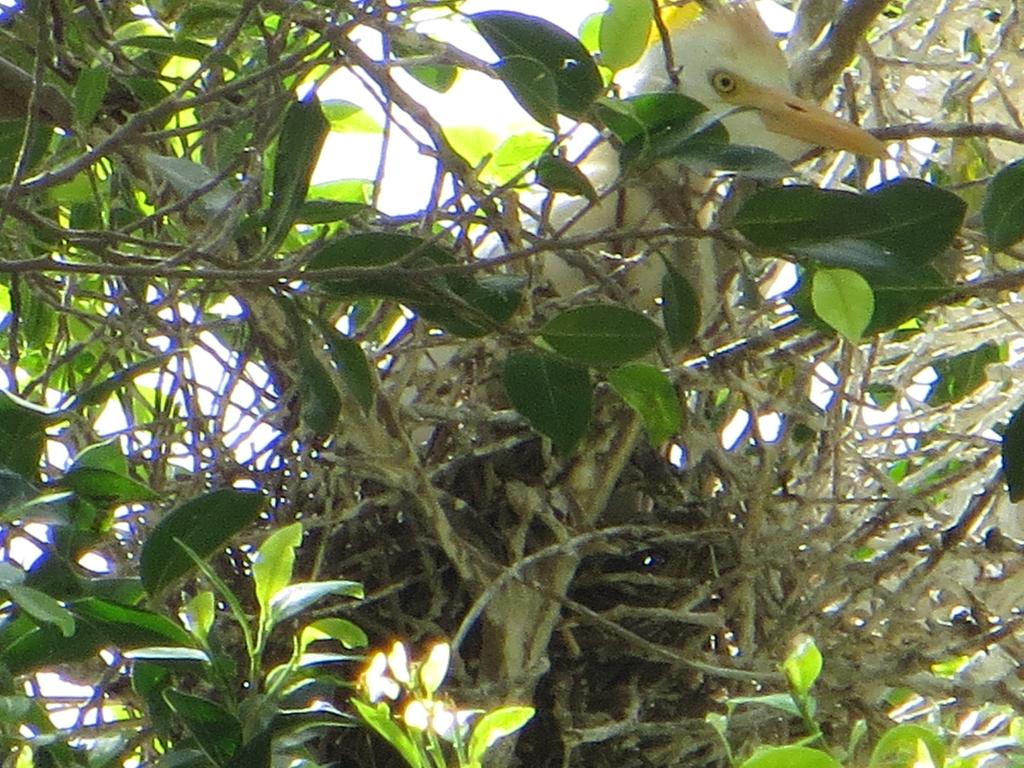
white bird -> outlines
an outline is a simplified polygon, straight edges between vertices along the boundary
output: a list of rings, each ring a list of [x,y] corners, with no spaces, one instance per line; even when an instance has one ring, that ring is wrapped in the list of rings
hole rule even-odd
[[[623,96],[676,90],[704,104],[728,129],[731,143],[767,148],[792,163],[816,147],[844,150],[876,159],[886,157],[886,145],[863,129],[796,95],[784,53],[752,2],[740,1],[704,9],[693,2],[686,5],[662,7],[661,17],[669,39],[653,32],[648,48],[637,64],[619,74],[617,79]],[[663,190],[652,190],[649,177],[628,182],[619,193],[603,197],[596,206],[576,200],[558,205],[549,219],[555,231],[569,236],[602,232],[626,231],[670,222]],[[610,188],[622,176],[617,151],[606,141],[595,148],[580,165],[598,190]],[[544,260],[543,274],[564,297],[586,286],[591,280],[555,256]],[[641,295],[650,295],[661,271],[647,269],[638,289]],[[670,163],[662,163],[661,174],[678,179],[682,169]],[[697,279],[699,294],[716,289],[705,275]],[[711,258],[705,247],[704,254],[692,254],[705,262]]]

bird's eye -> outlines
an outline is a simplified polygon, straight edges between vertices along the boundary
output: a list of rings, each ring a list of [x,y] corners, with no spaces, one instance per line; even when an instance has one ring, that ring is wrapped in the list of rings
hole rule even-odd
[[[711,74],[710,80],[711,84],[715,91],[721,95],[727,95],[733,93],[737,87],[737,79],[731,73],[724,71],[717,71]]]

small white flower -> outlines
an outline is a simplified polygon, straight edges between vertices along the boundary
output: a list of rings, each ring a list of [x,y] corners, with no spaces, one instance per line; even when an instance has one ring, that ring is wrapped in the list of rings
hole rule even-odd
[[[403,716],[405,723],[411,728],[416,730],[425,731],[429,727],[430,721],[430,713],[427,706],[433,702],[423,702],[419,700],[413,700],[406,706]]]
[[[438,690],[447,673],[450,661],[450,644],[441,642],[436,644],[432,647],[428,657],[420,669],[420,681],[426,693],[432,694]]]
[[[411,674],[409,666],[408,655],[407,651],[403,643],[396,641],[387,657],[387,663],[393,677],[400,683],[407,685],[411,682]]]
[[[388,667],[388,660],[383,652],[378,652],[373,655],[367,668],[363,675],[363,683],[370,702],[375,703],[384,696],[395,701],[401,693],[401,689],[398,683],[386,674]]]

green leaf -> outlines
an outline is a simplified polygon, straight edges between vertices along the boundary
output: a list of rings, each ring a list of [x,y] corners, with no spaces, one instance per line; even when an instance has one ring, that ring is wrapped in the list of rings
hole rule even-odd
[[[69,637],[75,633],[75,623],[73,615],[59,602],[45,593],[31,587],[8,584],[2,588],[7,592],[11,599],[15,603],[36,620],[57,626],[64,637]]]
[[[609,381],[626,403],[630,405],[643,419],[651,444],[657,448],[680,430],[683,416],[679,398],[672,384],[664,373],[655,367],[643,364],[631,364],[616,369],[609,374]]]
[[[318,101],[313,95],[303,100],[292,102],[286,110],[277,146],[272,183],[272,197],[266,242],[276,248],[291,227],[308,193],[311,176],[318,159],[330,127]]]
[[[127,659],[141,661],[149,661],[157,663],[167,662],[191,665],[199,664],[206,665],[211,663],[209,656],[203,651],[197,649],[174,646],[149,646],[127,651],[122,655]]]
[[[791,164],[776,153],[761,147],[733,144],[724,142],[719,139],[708,139],[701,133],[684,142],[672,153],[671,157],[698,174],[707,175],[717,172],[726,172],[761,181],[775,181],[795,174]]]
[[[256,552],[252,565],[252,572],[257,600],[265,619],[269,618],[271,599],[291,581],[294,565],[296,548],[300,546],[303,536],[303,528],[301,522],[295,522],[270,534]]]
[[[1000,170],[989,183],[981,212],[985,231],[990,247],[995,250],[1004,250],[1020,242],[1024,237],[1024,160],[1019,160]]]
[[[764,248],[785,248],[834,240],[856,238],[875,229],[880,218],[884,218],[886,214],[883,208],[853,193],[837,190],[825,190],[808,186],[793,185],[762,190],[748,198],[737,213],[732,225],[748,239]]]
[[[365,353],[359,343],[343,335],[332,327],[325,334],[331,358],[348,390],[358,403],[365,413],[369,413],[373,405],[376,389],[376,380]]]
[[[1002,466],[1008,489],[1011,502],[1017,502],[1024,498],[1024,405],[1021,405],[1013,414],[1002,436],[1002,443],[1001,452]]]
[[[677,159],[712,168],[718,165],[718,158],[712,158],[713,153],[724,158],[723,149],[729,142],[728,131],[708,111],[704,105],[688,97],[673,92],[635,96],[618,106],[626,109],[625,115],[620,114],[609,123],[614,133],[633,134],[624,144],[619,157],[623,168],[645,167],[664,160]],[[605,118],[615,113],[606,110],[599,113]]]
[[[163,692],[165,702],[187,727],[204,753],[218,766],[225,766],[242,745],[242,728],[239,720],[219,705],[206,699],[177,691],[173,689],[168,689]]]
[[[0,519],[6,517],[7,510],[14,510],[16,515],[19,507],[30,500],[35,498],[39,495],[34,486],[18,474],[0,465]]]
[[[353,697],[351,702],[358,716],[374,731],[395,748],[411,768],[430,768],[413,741],[397,723],[385,701],[374,706]]]
[[[186,629],[197,639],[204,644],[208,643],[209,634],[212,629],[216,615],[216,601],[214,593],[209,590],[203,590],[184,602],[181,615],[182,622]]]
[[[623,145],[646,140],[659,131],[690,127],[694,122],[708,111],[707,107],[692,98],[676,93],[654,93],[638,95],[624,100],[605,98],[598,101],[594,110],[597,116],[620,141]],[[725,132],[725,141],[729,138]]]
[[[101,106],[108,87],[109,73],[109,67],[102,65],[97,65],[81,72],[78,76],[74,90],[73,97],[75,120],[78,125],[87,126],[93,122]]]
[[[799,642],[782,663],[783,668],[792,690],[801,699],[805,698],[821,673],[823,665],[822,654],[811,637],[803,635]]]
[[[925,401],[930,405],[935,406],[956,403],[973,393],[987,382],[986,366],[1007,360],[1005,345],[988,342],[969,351],[937,360],[931,364],[938,377]]]
[[[935,766],[943,766],[945,762],[945,747],[941,738],[930,729],[917,725],[906,723],[892,727],[880,737],[873,751],[868,768],[900,768],[904,766],[915,765],[918,754],[918,744],[923,742]]]
[[[88,597],[69,603],[69,607],[80,622],[87,624],[109,643],[124,648],[147,645],[164,645],[169,644],[187,646],[191,645],[191,639],[187,632],[166,616],[136,607],[121,604],[95,597]]]
[[[881,267],[902,268],[909,264],[922,265],[939,255],[951,244],[963,221],[967,205],[957,196],[920,180],[902,179],[880,185],[861,195],[841,191],[794,185],[763,190],[750,197],[737,213],[733,224],[743,235],[762,247],[786,249],[840,240],[866,240],[882,248],[874,254],[890,254]]]
[[[427,87],[440,93],[445,93],[454,85],[459,72],[458,68],[452,65],[440,64],[402,64],[408,74]],[[403,58],[421,55],[429,55],[437,50],[437,45],[431,45],[431,41],[427,39],[418,39],[412,35],[401,40],[393,39],[391,42],[393,54],[397,57]]]
[[[689,280],[678,271],[669,261],[665,260],[665,273],[662,279],[662,318],[670,346],[673,351],[679,350],[692,342],[700,329],[701,317],[701,309],[699,297]]]
[[[543,19],[509,11],[493,11],[475,14],[470,17],[482,36],[502,59],[498,71],[506,85],[528,112],[543,124],[556,129],[555,113],[581,118],[604,87],[597,65],[582,43],[559,27]]]
[[[307,340],[303,339],[299,344],[300,350],[298,355],[300,414],[303,425],[316,435],[329,435],[336,429],[342,406],[341,397],[329,371],[321,360],[311,350]]]
[[[598,194],[587,176],[576,166],[564,158],[557,155],[545,154],[540,157],[536,164],[536,171],[537,183],[546,188],[556,192],[562,192],[577,196],[585,197],[596,204],[598,200]]]
[[[534,708],[526,706],[508,706],[497,709],[486,714],[475,724],[470,739],[468,749],[469,763],[474,764],[479,764],[488,750],[496,741],[521,729],[535,714]]]
[[[272,763],[272,745],[273,729],[266,728],[241,746],[224,768],[270,768]],[[293,761],[290,765],[297,765]]]
[[[823,751],[801,746],[788,746],[761,748],[752,756],[741,764],[739,768],[843,768],[839,762]]]
[[[182,157],[168,157],[148,152],[143,155],[145,163],[155,175],[168,184],[177,193],[183,197],[193,197],[201,190],[205,190],[195,201],[204,214],[210,216],[221,216],[234,202],[234,194],[226,182],[219,180],[219,175],[205,166]]]
[[[299,642],[300,652],[304,652],[312,642],[324,639],[334,639],[348,649],[367,647],[369,641],[365,632],[351,621],[335,617],[330,617],[315,621],[302,629]]]
[[[161,496],[141,483],[110,470],[86,467],[72,467],[59,482],[59,485],[72,491],[79,496],[95,504],[103,506],[111,506],[129,503],[159,500]]]
[[[37,475],[45,438],[44,428],[60,418],[59,412],[37,406],[7,391],[0,390],[0,466],[5,466],[31,482]]]
[[[331,132],[350,133],[382,133],[382,127],[380,123],[366,112],[360,105],[344,100],[326,100],[320,103],[324,116],[328,119]]]
[[[627,67],[638,61],[647,48],[653,19],[653,7],[649,0],[609,0],[609,8],[602,16],[599,33],[599,45],[601,53],[601,63],[614,71]]]
[[[589,305],[568,310],[558,315],[546,324],[540,331],[541,337],[557,351],[573,360],[590,365],[617,365],[643,356],[655,348],[661,336],[661,329],[646,316],[619,306],[605,305]]]
[[[730,713],[737,707],[743,705],[750,705],[768,707],[775,709],[795,717],[801,717],[800,710],[789,693],[779,693],[754,696],[744,696],[730,697],[727,701],[727,708]]]
[[[551,355],[533,352],[522,352],[511,355],[506,362],[504,372],[504,386],[512,404],[538,432],[550,438],[556,451],[563,454],[570,453],[586,432],[590,424],[593,394],[590,379],[587,370],[562,361]]]
[[[181,540],[203,558],[208,557],[225,546],[228,540],[254,520],[264,504],[260,493],[224,488],[195,498],[170,511],[153,529],[142,548],[140,571],[143,584],[149,594],[153,595],[192,570],[194,563],[176,541]]]
[[[858,342],[868,327],[874,311],[874,295],[868,282],[855,271],[843,269],[817,270],[814,275],[811,294],[814,310],[818,317],[850,341]]]
[[[136,363],[121,367],[105,379],[82,389],[76,393],[73,403],[69,410],[77,411],[86,406],[103,404],[109,396],[140,375],[160,367],[167,359],[167,355],[160,355],[142,360]]]
[[[128,477],[128,462],[117,442],[111,440],[89,445],[77,454],[71,466],[70,471],[78,469],[101,469],[124,477]]]
[[[881,204],[886,210],[891,223],[875,232],[870,239],[881,246],[916,264],[926,263],[950,246],[961,228],[968,205],[956,195],[919,179],[900,178],[872,188],[867,195],[873,202]]]
[[[288,585],[277,591],[270,600],[270,617],[275,625],[296,615],[326,596],[339,595],[359,599],[363,599],[364,593],[362,583],[344,580],[326,580],[315,582],[302,582]]]

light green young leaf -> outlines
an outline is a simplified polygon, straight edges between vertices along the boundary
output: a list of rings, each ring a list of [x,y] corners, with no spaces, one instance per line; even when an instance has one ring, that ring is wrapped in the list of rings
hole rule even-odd
[[[386,703],[381,702],[374,706],[354,698],[351,701],[359,717],[372,729],[392,745],[412,768],[430,768],[409,736],[400,728]]]
[[[534,707],[522,706],[508,706],[490,712],[482,717],[475,725],[469,742],[468,755],[470,764],[480,764],[485,753],[496,741],[521,729],[533,716],[535,712]]]
[[[599,42],[601,53],[601,64],[615,71],[628,67],[639,59],[647,48],[653,17],[653,7],[649,0],[609,0],[609,8],[603,15],[599,32]]]
[[[368,637],[362,629],[350,621],[334,617],[330,617],[315,621],[301,630],[299,642],[300,652],[304,653],[310,644],[316,641],[326,639],[334,639],[349,649],[364,647],[368,644]]]
[[[873,291],[867,281],[859,273],[845,269],[827,269],[816,271],[813,278],[811,297],[814,310],[818,317],[850,341],[858,342],[871,322],[875,304]]]
[[[362,583],[344,580],[330,580],[318,582],[297,583],[284,586],[272,595],[269,605],[269,624],[275,625],[299,613],[317,601],[329,595],[341,595],[361,599],[364,593]]]
[[[420,682],[427,693],[432,695],[437,691],[447,674],[451,655],[451,647],[446,641],[434,644],[427,659],[419,669]]]
[[[842,768],[841,764],[828,754],[822,751],[802,746],[788,745],[787,746],[764,748],[759,750],[747,760],[742,763],[740,768]]]
[[[291,580],[294,566],[295,550],[301,542],[303,534],[302,523],[295,522],[271,534],[258,549],[252,567],[256,596],[265,620],[269,617],[271,601]]]
[[[792,689],[796,696],[802,699],[806,696],[821,673],[823,662],[822,654],[811,637],[805,635],[800,638],[793,650],[783,662],[783,668]]]
[[[933,731],[917,724],[905,723],[892,727],[880,737],[870,759],[869,768],[885,768],[889,766],[917,765],[922,753],[922,744],[933,765],[942,766],[945,762],[945,746],[940,737]]]
[[[216,610],[215,597],[212,591],[205,590],[200,592],[184,604],[181,614],[182,622],[187,630],[202,643],[206,643],[214,621]]]

